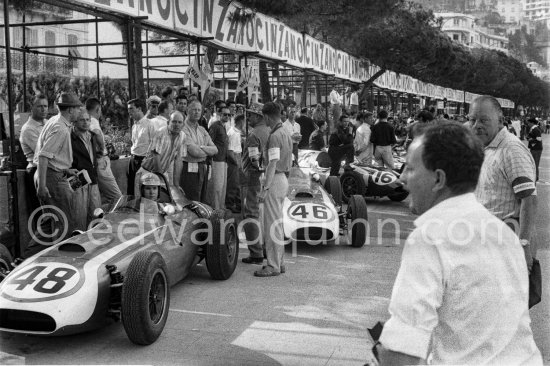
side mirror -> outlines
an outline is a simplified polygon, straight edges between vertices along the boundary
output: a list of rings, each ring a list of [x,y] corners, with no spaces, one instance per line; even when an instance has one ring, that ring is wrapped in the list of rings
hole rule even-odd
[[[103,218],[105,214],[104,210],[101,208],[96,208],[93,213],[93,217],[97,219],[98,218]]]

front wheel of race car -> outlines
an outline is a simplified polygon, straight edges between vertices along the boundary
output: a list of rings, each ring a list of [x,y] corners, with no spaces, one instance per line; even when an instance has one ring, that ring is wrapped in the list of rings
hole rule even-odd
[[[328,176],[325,182],[324,186],[327,192],[332,195],[333,198],[336,206],[342,206],[342,191],[341,187],[340,182],[337,177],[333,176]]]
[[[13,269],[12,266],[12,258],[11,254],[7,248],[2,244],[0,244],[0,283],[4,279],[7,274]]]
[[[138,252],[131,261],[125,276],[123,284],[121,309],[122,313],[122,322],[128,337],[133,343],[140,345],[149,345],[156,341],[164,329],[168,314],[170,301],[170,292],[166,264],[160,254],[155,252]]]
[[[225,210],[215,210],[211,216],[212,230],[211,241],[206,244],[206,263],[208,271],[212,278],[218,280],[225,280],[231,277],[236,267],[238,260],[239,245],[236,227],[234,219],[230,218],[227,214]]]
[[[353,195],[363,195],[366,188],[365,183],[361,174],[354,171],[346,171],[341,175],[340,180],[342,193],[342,197],[344,202],[348,203],[350,199]]]
[[[346,215],[348,222],[348,236],[351,246],[359,248],[363,246],[367,240],[368,230],[368,217],[367,206],[364,197],[359,195],[354,195],[349,199],[347,215]]]

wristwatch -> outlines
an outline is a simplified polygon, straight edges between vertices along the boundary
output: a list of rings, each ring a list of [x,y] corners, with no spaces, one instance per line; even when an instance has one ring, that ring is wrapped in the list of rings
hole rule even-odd
[[[520,242],[521,246],[524,247],[528,246],[530,245],[530,241],[526,239],[521,239]]]

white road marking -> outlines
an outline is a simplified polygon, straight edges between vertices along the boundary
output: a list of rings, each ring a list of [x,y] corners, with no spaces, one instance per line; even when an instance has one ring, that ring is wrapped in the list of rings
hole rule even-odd
[[[412,214],[406,213],[393,211],[383,210],[372,209],[368,209],[368,212],[371,213],[379,213],[383,214],[401,216],[406,217],[410,217],[411,215]]]
[[[194,311],[179,309],[174,309],[170,308],[169,311],[177,312],[182,313],[186,313],[202,315],[207,315],[223,317],[232,317],[232,315],[228,314],[213,313],[207,312],[202,312]]]

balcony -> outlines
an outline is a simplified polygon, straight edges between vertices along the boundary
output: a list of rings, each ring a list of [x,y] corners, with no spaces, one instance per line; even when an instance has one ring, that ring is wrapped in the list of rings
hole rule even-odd
[[[65,75],[73,75],[73,68],[79,67],[76,60],[69,59],[60,57],[39,55],[27,53],[26,66],[26,73],[36,73],[47,72]],[[20,52],[12,52],[12,70],[23,72],[23,54]],[[6,69],[6,54],[4,50],[0,50],[0,69]]]

